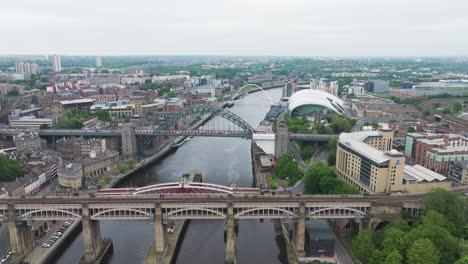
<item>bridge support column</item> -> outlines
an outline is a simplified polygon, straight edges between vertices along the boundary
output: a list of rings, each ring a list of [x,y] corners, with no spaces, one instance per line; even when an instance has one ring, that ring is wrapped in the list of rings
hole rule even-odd
[[[27,225],[26,221],[17,220],[17,216],[15,208],[13,204],[8,204],[8,225],[10,237],[10,241],[13,254],[13,262],[18,262],[25,258],[33,249],[34,238],[31,226]]]
[[[94,260],[98,258],[103,246],[103,241],[101,237],[100,229],[100,225],[99,221],[95,220],[91,220],[88,206],[85,204],[82,208],[82,218],[83,236],[85,252],[83,260],[84,260],[84,263],[93,263]]]
[[[288,128],[285,121],[280,121],[277,125],[277,135],[275,138],[275,155],[277,158],[285,154],[289,153],[289,141]]]
[[[306,210],[305,205],[302,201],[299,206],[296,228],[294,246],[295,246],[296,254],[299,257],[304,257],[305,255],[305,228],[306,216],[305,212]]]
[[[121,132],[122,154],[128,158],[129,157],[133,157],[136,155],[137,151],[137,141],[136,136],[134,132],[134,125],[132,124],[123,123],[122,125]]]
[[[155,243],[156,257],[160,257],[164,256],[166,250],[167,244],[167,233],[166,228],[163,222],[163,216],[162,209],[159,203],[156,203],[155,210],[154,223],[155,221]]]
[[[226,228],[225,226],[226,232],[226,238],[225,259],[225,263],[228,264],[234,264],[237,262],[236,257],[236,243],[235,224],[234,213],[233,204],[229,202],[227,209]]]

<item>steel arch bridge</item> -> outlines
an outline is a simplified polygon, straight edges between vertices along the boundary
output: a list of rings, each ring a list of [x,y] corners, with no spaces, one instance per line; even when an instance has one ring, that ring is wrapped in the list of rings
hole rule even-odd
[[[97,196],[106,196],[110,197],[121,196],[131,196],[164,195],[176,195],[180,196],[189,195],[191,196],[198,195],[260,195],[262,191],[258,188],[229,187],[215,184],[181,181],[179,182],[165,183],[136,188],[115,188],[98,190],[95,194]]]
[[[142,138],[142,144],[140,148],[140,153],[147,149],[156,136],[212,136],[252,138],[252,134],[255,133],[255,129],[239,116],[224,108],[212,105],[197,105],[190,107],[184,108],[171,117],[154,130],[147,130],[142,132],[136,131],[136,135],[140,135]],[[229,121],[240,129],[241,132],[230,129],[223,128],[200,132],[201,131],[183,131],[171,130],[171,128],[177,124],[180,120],[188,116],[202,115],[207,114],[213,117],[220,117]]]

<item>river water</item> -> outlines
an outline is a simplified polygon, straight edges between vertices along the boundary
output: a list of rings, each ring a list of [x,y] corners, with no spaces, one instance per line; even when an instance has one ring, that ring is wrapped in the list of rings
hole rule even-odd
[[[124,183],[125,186],[142,186],[159,183],[178,181],[183,173],[191,169],[201,170],[203,174],[203,182],[225,185],[236,184],[241,187],[253,186],[253,179],[250,152],[250,140],[238,138],[195,137],[183,145],[164,159],[145,170],[140,172]],[[286,263],[284,252],[284,244],[279,234],[275,230],[272,222],[268,220],[261,222],[257,220],[240,220],[239,225],[239,231],[237,239],[237,253],[238,263],[272,263]],[[114,243],[114,252],[107,262],[117,264],[142,263],[154,239],[153,225],[144,221],[101,221],[101,230],[102,236],[112,238]],[[182,242],[176,262],[177,264],[208,263],[224,263],[224,221],[191,220]],[[248,95],[240,100],[229,110],[237,114],[255,128],[264,117],[269,108],[269,104],[265,102],[265,96],[261,91]],[[82,234],[80,234],[54,263],[78,263],[79,258],[84,254],[84,248]],[[281,98],[281,89],[272,89],[266,91],[275,102]]]

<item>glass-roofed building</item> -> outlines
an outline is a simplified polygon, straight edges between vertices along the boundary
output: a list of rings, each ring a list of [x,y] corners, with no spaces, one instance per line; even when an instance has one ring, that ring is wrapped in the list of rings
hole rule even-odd
[[[343,101],[331,94],[320,90],[309,89],[305,89],[299,91],[295,93],[289,98],[288,109],[289,113],[291,117],[303,117],[312,116],[318,113],[323,114],[335,114],[342,115],[346,113],[344,106]]]

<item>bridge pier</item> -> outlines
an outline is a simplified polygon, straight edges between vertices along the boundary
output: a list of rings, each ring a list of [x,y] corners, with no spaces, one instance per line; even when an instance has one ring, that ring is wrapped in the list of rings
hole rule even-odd
[[[121,132],[121,139],[122,153],[125,157],[129,158],[130,157],[134,157],[137,153],[137,141],[136,136],[134,130],[135,126],[133,124],[129,123],[122,123]]]
[[[155,221],[155,243],[156,257],[160,257],[164,256],[167,246],[167,231],[165,226],[163,222],[163,218],[162,209],[159,203],[156,203],[155,208],[154,223]]]
[[[285,121],[280,121],[277,125],[277,135],[275,138],[275,156],[278,158],[283,155],[289,153],[289,141],[288,128]]]
[[[103,248],[103,241],[101,237],[100,229],[100,225],[99,221],[90,219],[90,214],[88,206],[85,203],[82,208],[82,219],[83,237],[84,243],[85,253],[82,259],[84,263],[93,263],[99,256]]]
[[[236,264],[237,260],[236,257],[236,243],[235,224],[234,213],[233,204],[229,203],[227,208],[226,227],[226,238],[225,259],[225,263],[228,264]]]
[[[26,221],[24,221],[17,219],[18,216],[16,212],[15,208],[13,204],[8,204],[8,224],[10,239],[10,243],[12,248],[13,256],[13,263],[19,262],[23,259],[33,250],[34,244],[34,239],[32,230],[31,226],[27,225]]]
[[[296,252],[297,257],[305,257],[306,253],[305,252],[305,231],[306,213],[305,203],[301,202],[298,209],[297,221],[296,226],[295,239],[294,244]]]

